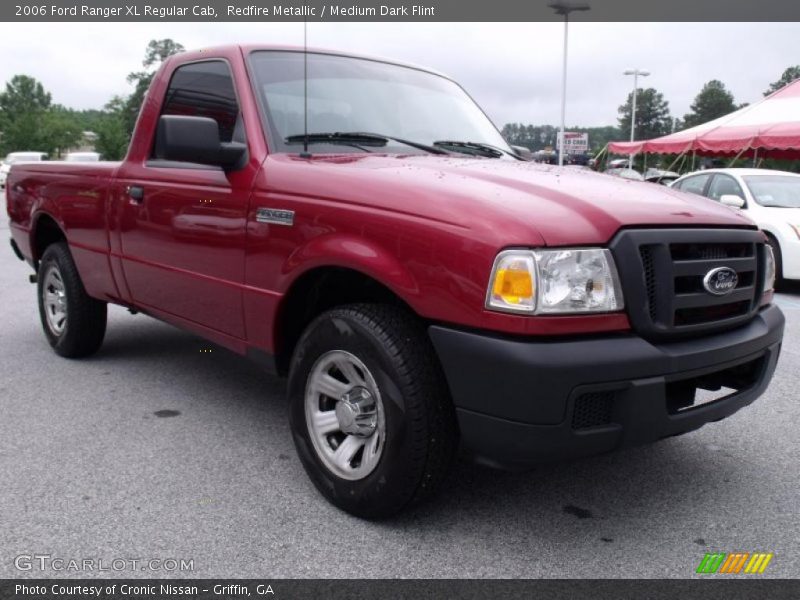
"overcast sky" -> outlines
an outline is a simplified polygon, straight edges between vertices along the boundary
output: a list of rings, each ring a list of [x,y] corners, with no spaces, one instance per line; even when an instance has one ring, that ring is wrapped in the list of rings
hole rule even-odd
[[[673,115],[682,117],[705,81],[720,78],[733,93],[737,103],[757,101],[771,82],[777,80],[786,67],[800,63],[800,23],[574,23],[570,25],[567,124],[585,126],[616,125],[617,109],[632,87],[632,78],[621,75],[627,67],[643,67],[653,72],[643,83],[664,93]],[[472,23],[466,24],[378,23],[313,23],[309,24],[309,45],[386,57],[434,68],[455,78],[473,95],[499,127],[510,121],[539,124],[559,122],[563,23]],[[40,79],[56,102],[74,108],[101,108],[112,95],[131,93],[125,78],[128,73],[139,69],[149,39],[171,37],[189,49],[234,42],[302,44],[302,23],[269,24],[205,23],[166,23],[18,24],[0,23],[0,83],[21,72]]]

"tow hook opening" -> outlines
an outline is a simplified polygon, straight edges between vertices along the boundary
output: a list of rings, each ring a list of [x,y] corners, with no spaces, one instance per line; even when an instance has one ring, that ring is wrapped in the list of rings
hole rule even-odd
[[[767,359],[763,356],[755,360],[719,371],[688,379],[671,382],[666,384],[666,393],[667,407],[669,414],[677,414],[719,401],[756,386]]]

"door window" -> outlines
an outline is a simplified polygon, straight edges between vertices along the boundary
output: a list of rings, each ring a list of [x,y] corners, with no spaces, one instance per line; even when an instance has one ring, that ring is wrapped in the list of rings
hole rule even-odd
[[[711,176],[710,174],[702,174],[687,178],[680,183],[680,190],[698,195],[702,195],[708,181]]]
[[[711,183],[707,194],[709,198],[714,200],[719,201],[722,195],[736,195],[744,201],[745,197],[740,185],[738,183],[734,178],[728,175],[720,174],[716,174]]]
[[[244,141],[243,128],[233,80],[228,64],[223,61],[215,60],[184,65],[175,70],[170,82],[163,104],[162,115],[198,116],[211,118],[218,122],[221,142]]]

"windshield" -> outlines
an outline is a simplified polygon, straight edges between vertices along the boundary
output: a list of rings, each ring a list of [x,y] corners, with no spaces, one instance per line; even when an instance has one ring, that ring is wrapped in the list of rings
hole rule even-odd
[[[743,177],[749,188],[756,202],[761,205],[767,207],[790,208],[800,208],[800,177],[795,176],[767,175],[763,176],[747,176]]]
[[[397,138],[428,145],[438,141],[449,140],[489,144],[510,152],[509,146],[485,114],[457,84],[443,77],[415,69],[365,59],[308,53],[308,133],[323,133],[362,132]],[[297,152],[297,144],[286,144],[286,139],[304,134],[304,55],[300,52],[259,51],[252,54],[251,63],[257,90],[266,109],[273,136],[281,150]],[[425,152],[390,139],[385,146],[378,148],[359,148],[351,145],[326,142],[309,144],[317,152]]]

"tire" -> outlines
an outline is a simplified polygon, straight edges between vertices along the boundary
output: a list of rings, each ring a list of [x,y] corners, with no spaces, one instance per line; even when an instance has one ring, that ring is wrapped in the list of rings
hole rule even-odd
[[[304,468],[319,491],[335,506],[360,518],[375,519],[388,517],[433,495],[449,471],[457,446],[458,436],[454,410],[442,372],[423,324],[406,310],[388,305],[347,305],[323,313],[306,328],[295,350],[289,376],[290,423],[296,448]],[[326,427],[316,428],[311,412],[325,416]],[[330,382],[326,375],[337,380],[332,387],[326,382],[330,395],[318,392],[323,381]],[[345,455],[337,460],[335,452],[340,449]],[[358,413],[355,424],[349,418]],[[330,433],[320,434],[323,429],[331,429]],[[362,443],[363,450],[352,450]]]
[[[767,243],[772,249],[775,260],[775,290],[777,291],[783,287],[784,283],[782,267],[782,253],[778,242],[771,234],[767,234]]]
[[[107,304],[88,296],[82,283],[66,243],[60,242],[47,247],[40,262],[37,278],[38,301],[40,317],[45,335],[49,343],[58,355],[69,358],[85,357],[96,352],[102,344],[106,328],[107,316]]]

